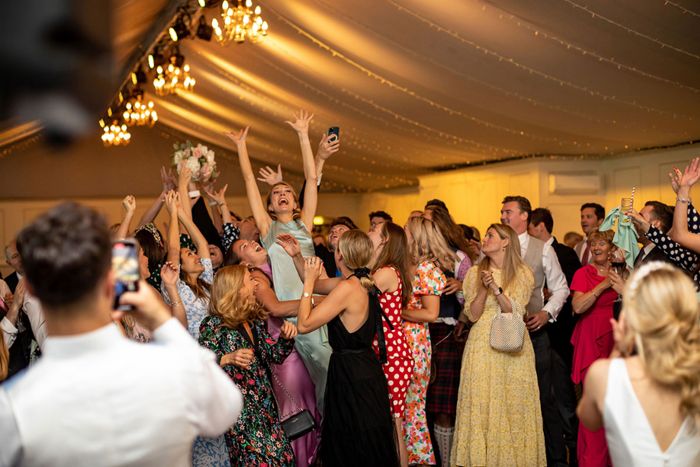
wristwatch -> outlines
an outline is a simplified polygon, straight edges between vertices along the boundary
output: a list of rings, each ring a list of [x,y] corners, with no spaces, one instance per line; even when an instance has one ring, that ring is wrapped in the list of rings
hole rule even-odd
[[[494,296],[498,296],[502,294],[503,292],[503,290],[500,286],[497,291],[498,292],[494,292]]]

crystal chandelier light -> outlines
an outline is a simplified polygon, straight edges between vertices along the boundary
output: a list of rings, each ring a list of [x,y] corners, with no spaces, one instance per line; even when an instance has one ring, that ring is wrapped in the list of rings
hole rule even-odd
[[[117,146],[121,145],[125,146],[129,144],[131,136],[128,131],[126,123],[116,120],[113,120],[111,125],[106,125],[104,120],[100,120],[99,124],[103,127],[104,131],[101,138],[105,146]]]
[[[228,45],[232,40],[238,43],[244,42],[247,36],[254,43],[260,41],[267,35],[268,25],[260,16],[261,12],[260,6],[253,8],[252,0],[245,0],[245,6],[242,0],[237,0],[237,7],[231,6],[228,1],[224,0],[221,6],[220,21],[215,18],[212,21],[212,26],[219,42],[223,45]]]
[[[147,103],[143,102],[139,97],[133,104],[131,102],[127,102],[123,115],[125,123],[129,126],[137,125],[140,126],[146,125],[149,127],[153,127],[158,118],[157,113],[154,108],[154,104],[151,100]]]
[[[156,94],[162,96],[176,93],[178,89],[184,90],[190,92],[192,91],[197,81],[189,75],[190,67],[184,63],[184,57],[177,52],[170,57],[170,62],[165,68],[159,65],[156,69],[156,77],[153,82]]]

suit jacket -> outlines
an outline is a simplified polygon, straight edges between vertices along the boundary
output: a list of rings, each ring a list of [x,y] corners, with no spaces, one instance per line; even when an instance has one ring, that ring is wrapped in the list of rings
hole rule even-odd
[[[573,297],[569,296],[560,313],[556,322],[546,326],[550,339],[552,348],[556,351],[565,362],[570,366],[573,358],[573,347],[570,342],[578,317],[574,315],[571,303]],[[552,245],[568,284],[570,287],[575,272],[582,267],[580,260],[574,249],[560,243],[554,238]]]
[[[655,261],[660,261],[667,262],[671,264],[674,264],[670,258],[664,253],[663,249],[656,246],[644,257],[642,259],[640,265],[642,265],[648,262]],[[641,250],[639,255],[643,254],[643,250]]]
[[[19,279],[17,275],[17,272],[13,272],[13,273],[9,275],[4,279],[10,290],[14,295],[15,291],[15,290],[19,281]]]

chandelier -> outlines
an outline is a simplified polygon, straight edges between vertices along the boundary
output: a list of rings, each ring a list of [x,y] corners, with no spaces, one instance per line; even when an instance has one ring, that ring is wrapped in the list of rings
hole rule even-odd
[[[103,127],[104,131],[101,138],[105,146],[117,146],[121,145],[125,146],[129,144],[131,136],[128,131],[126,123],[116,120],[113,120],[111,125],[106,125],[105,120],[100,120],[99,124]]]
[[[245,42],[246,36],[254,43],[260,41],[267,35],[268,25],[261,17],[261,8],[257,5],[253,10],[252,0],[245,0],[245,6],[242,0],[237,0],[237,7],[232,7],[228,1],[224,0],[221,6],[220,21],[215,18],[212,21],[212,26],[219,42],[223,45],[228,45],[232,40],[238,43]]]
[[[196,83],[195,79],[189,76],[190,66],[184,63],[185,58],[176,51],[170,58],[170,62],[165,68],[159,64],[156,69],[156,77],[153,82],[156,94],[162,96],[176,93],[178,89],[190,92],[192,91]]]
[[[154,103],[149,100],[147,104],[142,102],[141,98],[137,98],[133,105],[131,102],[127,102],[123,115],[125,123],[129,126],[137,125],[140,126],[146,125],[149,127],[153,127],[158,118],[157,113],[154,109]]]

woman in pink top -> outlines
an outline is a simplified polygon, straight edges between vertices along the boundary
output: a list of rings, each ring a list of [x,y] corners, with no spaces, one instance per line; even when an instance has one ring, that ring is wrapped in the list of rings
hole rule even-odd
[[[593,230],[589,235],[588,240],[593,261],[576,272],[570,286],[573,296],[572,306],[575,313],[581,315],[575,327],[571,342],[574,347],[572,367],[572,379],[575,384],[584,382],[586,373],[595,360],[609,357],[614,345],[611,321],[613,317],[613,304],[618,295],[612,288],[612,284],[608,275],[610,268],[609,256],[614,247],[612,243],[614,232]],[[598,467],[611,465],[604,429],[593,433],[580,424],[577,445],[577,456],[580,467]]]

